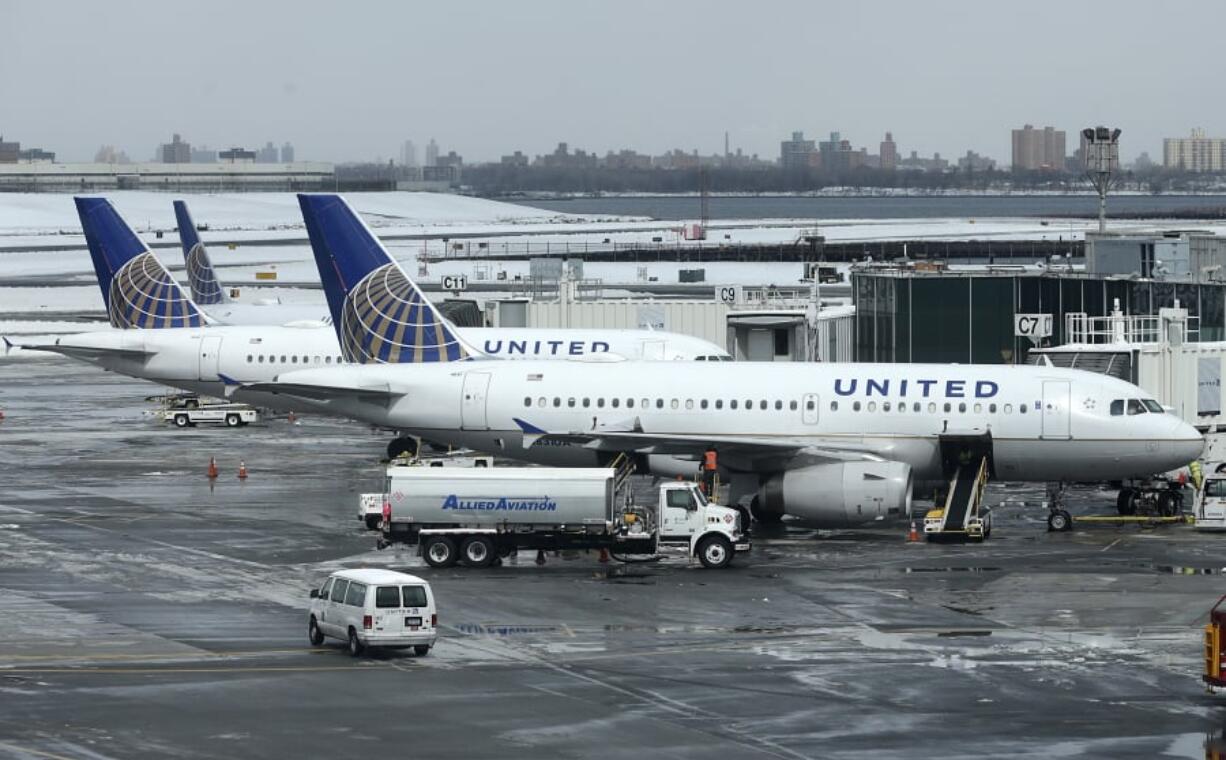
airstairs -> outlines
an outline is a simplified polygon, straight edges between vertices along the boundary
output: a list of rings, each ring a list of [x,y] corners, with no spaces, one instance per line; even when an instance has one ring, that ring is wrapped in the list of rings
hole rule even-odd
[[[983,506],[983,497],[989,477],[988,456],[981,456],[969,462],[960,464],[954,472],[943,508],[931,510],[924,518],[924,531],[928,541],[982,541],[989,537],[991,530],[990,510]]]

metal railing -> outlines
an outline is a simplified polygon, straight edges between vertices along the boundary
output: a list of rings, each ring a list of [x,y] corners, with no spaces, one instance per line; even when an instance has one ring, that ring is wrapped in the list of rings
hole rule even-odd
[[[1065,314],[1065,342],[1069,344],[1105,344],[1114,343],[1161,344],[1169,341],[1168,330],[1169,326],[1178,326],[1182,333],[1182,340],[1192,342],[1199,341],[1199,317],[1187,315],[1185,310],[1179,316],[1161,315],[1129,315],[1117,314],[1105,316],[1090,316],[1082,311]]]

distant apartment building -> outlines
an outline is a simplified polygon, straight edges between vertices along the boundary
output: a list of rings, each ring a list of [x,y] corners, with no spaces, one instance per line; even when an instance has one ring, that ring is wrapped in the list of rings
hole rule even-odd
[[[898,159],[897,146],[893,139],[891,132],[886,132],[884,140],[880,143],[879,150],[879,168],[886,170],[893,170],[897,167]]]
[[[124,151],[116,149],[114,145],[102,145],[95,154],[94,159],[94,163],[105,164],[130,164],[131,160],[128,155]]]
[[[271,141],[267,141],[265,146],[259,149],[256,153],[255,161],[262,164],[277,163],[279,158],[279,152],[276,146]]]
[[[944,159],[940,156],[939,152],[935,152],[931,158],[925,158],[918,155],[919,152],[912,150],[908,158],[898,161],[897,169],[911,171],[931,171],[938,172],[945,171],[949,166],[948,160]]]
[[[20,142],[6,142],[0,135],[0,163],[13,164],[18,162],[20,150]]]
[[[204,145],[197,147],[193,146],[190,151],[190,163],[213,163],[217,162],[217,151]]]
[[[31,148],[18,151],[18,163],[54,163],[56,153],[39,148]]]
[[[294,147],[290,142],[286,141],[280,148],[280,163],[293,163],[295,160],[295,151]]]
[[[1163,164],[1165,168],[1191,172],[1221,172],[1226,170],[1224,159],[1226,155],[1226,139],[1206,137],[1203,129],[1193,129],[1190,136],[1186,138],[1166,138],[1163,145],[1164,149]]]
[[[439,147],[435,140],[431,138],[425,149],[425,166],[429,167],[436,166],[438,163]]]
[[[791,140],[782,141],[780,145],[780,166],[786,170],[805,169],[815,167],[818,163],[818,156],[815,141],[805,139],[802,131],[792,132]]]
[[[516,150],[511,154],[501,156],[500,163],[502,166],[521,167],[519,168],[527,167],[530,162],[529,157],[520,150]]]
[[[191,144],[182,141],[180,134],[176,133],[172,137],[172,142],[161,145],[158,152],[158,157],[162,163],[191,163]]]
[[[965,156],[958,159],[957,163],[960,171],[967,172],[985,172],[994,170],[996,167],[996,161],[973,151],[968,150]]]
[[[1031,124],[1027,124],[1021,129],[1012,130],[1012,167],[1014,171],[1062,171],[1065,166],[1066,133],[1049,126],[1037,130]]]
[[[626,169],[645,170],[651,168],[652,160],[649,155],[639,153],[630,149],[622,149],[616,153],[609,151],[601,163],[606,167],[612,169]]]
[[[818,146],[821,167],[824,171],[839,173],[849,171],[865,165],[867,161],[867,149],[856,150],[851,146],[850,141],[842,139],[840,132],[831,132],[829,140],[820,142]]]
[[[400,159],[401,165],[405,167],[416,167],[418,164],[416,146],[412,140],[405,140],[401,145]]]
[[[597,158],[595,154],[579,149],[571,153],[567,142],[560,142],[553,153],[537,157],[534,163],[539,166],[550,168],[594,168],[597,164]]]

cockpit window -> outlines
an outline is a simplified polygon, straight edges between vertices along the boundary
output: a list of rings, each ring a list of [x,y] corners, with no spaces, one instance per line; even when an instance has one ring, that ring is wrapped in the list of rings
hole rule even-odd
[[[1134,415],[1146,413],[1146,407],[1137,399],[1129,399],[1127,406],[1127,415]]]
[[[1142,402],[1148,410],[1153,413],[1163,413],[1164,411],[1163,407],[1157,402],[1151,399],[1146,399]]]
[[[1110,414],[1113,416],[1120,416],[1124,414],[1124,406],[1125,402],[1121,399],[1117,399],[1112,401],[1110,405]]]

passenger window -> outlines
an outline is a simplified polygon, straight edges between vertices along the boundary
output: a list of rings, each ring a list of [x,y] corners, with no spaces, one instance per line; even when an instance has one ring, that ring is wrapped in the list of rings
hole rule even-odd
[[[891,408],[890,402],[886,401],[882,403],[882,412],[889,412]]]
[[[703,398],[700,402],[700,407],[703,411],[704,410],[708,409],[708,400],[704,399]]]
[[[981,403],[976,403],[974,406],[974,411],[977,415],[978,414],[982,413],[983,408]]]
[[[670,409],[675,410],[679,408],[679,400],[675,398],[670,401]]]
[[[1113,416],[1122,416],[1124,413],[1124,400],[1120,399],[1116,399],[1111,402],[1110,407],[1110,414]]]
[[[590,398],[588,398],[584,397],[582,401],[582,405],[585,409],[586,408],[590,407]]]
[[[764,399],[759,402],[759,409],[761,410],[765,410],[768,408],[768,404],[767,400]]]
[[[920,402],[914,402],[913,407],[913,412],[917,413],[921,412],[922,407]]]
[[[629,408],[634,408],[635,404],[635,402],[633,398],[630,398],[626,399],[626,407]]]
[[[598,399],[597,397],[596,404],[597,408],[603,408],[605,404],[605,401],[603,397],[599,397]]]
[[[723,401],[722,399],[718,399],[716,400],[715,401],[715,409],[719,410],[723,408]]]
[[[751,399],[747,399],[745,403],[745,406],[746,410],[752,410],[753,406],[753,402]]]
[[[282,355],[280,359],[281,363],[287,363],[287,359],[286,355]]]
[[[650,406],[650,400],[646,398],[641,400],[641,409],[648,409]]]
[[[404,586],[402,589],[404,607],[426,607],[428,603],[426,592],[424,586]]]
[[[259,355],[258,358],[258,363],[264,363],[264,355]]]
[[[943,409],[945,413],[947,413],[951,412],[952,408],[951,403],[946,401],[943,405]]]
[[[376,587],[376,593],[375,604],[376,608],[398,608],[401,606],[400,601],[400,588],[396,586]]]
[[[1003,412],[1006,414],[1011,414],[1012,412],[1012,405],[1010,404],[1005,404],[1003,408]]]
[[[929,402],[928,407],[928,413],[935,413],[937,410],[937,406],[935,402]]]
[[[1023,414],[1028,413],[1028,403],[1024,403],[1019,406],[1019,412]]]
[[[298,359],[297,355],[293,355],[292,357],[291,355],[291,363],[295,363],[294,364],[298,363]]]
[[[545,408],[548,400],[544,397],[538,397],[538,408]]]
[[[308,364],[311,357],[307,356],[303,356],[302,359],[302,363],[304,364]]]
[[[899,402],[897,409],[901,413],[905,413],[907,408],[906,402]]]
[[[833,412],[838,410],[838,401],[831,401],[830,406],[830,410]],[[795,402],[792,402],[792,409],[794,410],[796,407]]]
[[[573,397],[569,397],[567,402],[567,406],[571,408],[575,407],[576,403],[576,399]]]
[[[620,399],[616,397],[613,397],[610,402],[613,408],[618,408],[620,404]]]
[[[775,403],[775,410],[782,410],[783,408],[783,402],[780,400],[776,400]]]
[[[965,402],[960,402],[958,406],[958,409],[959,413],[965,413],[967,408]]]
[[[657,398],[656,401],[656,408],[659,409],[663,409],[664,405],[664,400],[661,398]]]
[[[795,400],[791,400],[789,403],[789,407],[791,411],[796,411],[798,408],[798,402]]]
[[[253,363],[253,355],[247,355],[247,363]]]
[[[861,410],[861,403],[860,401],[856,401],[854,402],[853,403],[853,411],[858,412]]]
[[[524,402],[524,406],[526,407],[530,407],[531,405],[531,397],[525,397]]]
[[[738,404],[737,400],[733,399],[729,401],[729,409],[734,410],[738,408]]]
[[[332,356],[328,356],[324,357],[325,364],[331,364],[332,360]]]
[[[689,410],[693,410],[694,406],[694,403],[692,399],[687,399],[685,403],[685,407],[687,411]]]
[[[554,397],[553,402],[553,406],[556,408],[561,406],[561,401],[560,397]]]
[[[331,601],[338,603],[345,603],[346,594],[349,584],[349,580],[340,579],[336,579],[331,595]]]
[[[345,602],[347,605],[360,607],[365,605],[366,586],[355,582],[351,582],[345,596]]]
[[[877,405],[875,401],[870,401],[867,405],[867,412],[876,412],[877,408]]]
[[[989,413],[992,414],[996,414],[997,410],[997,405],[994,403],[990,404],[989,405]]]

